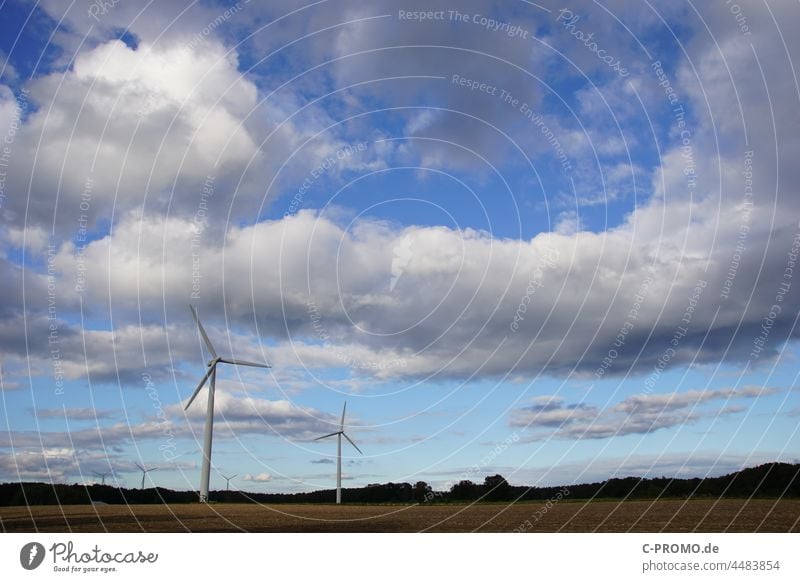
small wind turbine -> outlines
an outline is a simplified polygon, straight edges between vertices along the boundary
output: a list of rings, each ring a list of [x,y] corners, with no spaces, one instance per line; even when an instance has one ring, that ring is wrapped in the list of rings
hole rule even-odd
[[[159,468],[155,467],[148,469],[138,463],[135,463],[136,465],[142,472],[141,489],[145,489],[145,478],[147,473],[158,469]]]
[[[262,368],[272,368],[268,365],[233,359],[228,359],[218,356],[199,319],[193,304],[189,306],[204,342],[212,358],[207,365],[207,370],[185,408],[187,410],[210,377],[204,435],[203,462],[201,475],[200,502],[204,503],[208,501],[208,497],[211,466],[211,457],[214,415],[214,401],[216,372],[217,364],[221,363]]]
[[[334,432],[314,439],[316,441],[331,437],[332,436],[337,436],[337,478],[336,501],[337,505],[341,503],[342,460],[342,437],[343,435],[357,451],[363,455],[363,453],[344,431],[344,423],[346,408],[346,403],[345,401],[343,408],[339,431]]]
[[[111,473],[110,472],[102,473],[95,471],[93,471],[94,475],[101,478],[101,485],[105,485],[105,480],[107,476],[111,475]]]
[[[226,480],[226,491],[229,491],[229,487],[230,481],[231,480],[239,475],[236,474],[232,476],[226,476],[223,474],[220,475]]]

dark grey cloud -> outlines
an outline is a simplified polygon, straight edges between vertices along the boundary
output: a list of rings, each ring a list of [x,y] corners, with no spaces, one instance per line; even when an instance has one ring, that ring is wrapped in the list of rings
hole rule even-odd
[[[773,358],[784,341],[797,335],[794,323],[799,290],[780,288],[798,238],[797,226],[762,224],[762,210],[752,210],[745,251],[736,251],[740,211],[678,204],[670,213],[654,205],[640,210],[641,226],[634,221],[605,233],[542,234],[529,241],[494,239],[482,233],[437,227],[394,228],[373,220],[359,220],[351,230],[312,212],[231,231],[223,248],[202,246],[200,312],[223,351],[277,364],[276,368],[350,367],[355,375],[378,377],[465,377],[479,369],[482,375],[526,374],[579,375],[598,378],[636,373],[657,382],[663,370],[688,363],[751,361],[755,367]],[[181,219],[142,224],[134,218],[119,224],[114,235],[91,243],[80,255],[64,247],[57,257],[60,295],[68,305],[78,299],[69,282],[81,259],[88,264],[84,301],[101,320],[106,312],[114,313],[116,331],[80,330],[73,325],[61,325],[60,347],[72,378],[90,373],[99,381],[139,382],[147,354],[148,370],[166,380],[188,360],[203,362],[199,341],[185,304],[194,287],[191,247],[184,243],[192,225]],[[50,321],[42,316],[27,319],[28,341],[18,333],[22,318],[6,321],[6,342],[15,354],[37,354],[46,361]],[[393,288],[398,248],[409,250]],[[648,224],[671,220],[668,231],[651,230]],[[257,345],[267,337],[281,342],[266,349]],[[260,248],[280,248],[274,255],[259,253]],[[152,322],[139,327],[140,312]],[[168,320],[155,307],[166,304]],[[336,294],[330,293],[331,281],[338,281]]]
[[[306,213],[252,227],[217,222],[200,243],[202,275],[201,311],[220,329],[280,339],[277,351],[311,367],[346,363],[356,353],[362,374],[386,378],[450,377],[553,374],[652,375],[667,354],[667,367],[724,360],[758,365],[773,358],[786,340],[796,338],[797,285],[782,296],[780,313],[769,317],[784,278],[800,215],[794,201],[796,88],[787,68],[800,50],[795,39],[779,44],[774,33],[793,8],[742,4],[752,16],[754,53],[743,40],[726,7],[702,8],[702,21],[685,8],[658,7],[662,16],[683,15],[696,36],[667,71],[689,113],[694,161],[701,171],[691,196],[686,189],[686,162],[677,141],[656,142],[661,155],[656,168],[625,169],[624,148],[614,144],[603,168],[611,188],[629,197],[633,174],[653,193],[624,222],[601,233],[564,231],[522,242],[446,228],[405,228],[363,220],[347,232],[336,217]],[[187,17],[184,28],[147,53],[152,36],[142,29],[139,50],[109,43],[88,47],[67,75],[48,75],[31,84],[32,99],[41,105],[53,101],[66,120],[77,120],[76,137],[114,152],[134,138],[124,170],[116,154],[97,170],[95,204],[133,209],[114,215],[114,235],[89,244],[83,256],[90,265],[85,304],[96,322],[114,317],[118,353],[111,349],[110,333],[97,328],[87,335],[87,359],[75,328],[64,324],[62,340],[75,376],[88,371],[101,381],[134,381],[145,359],[138,354],[136,324],[146,322],[144,344],[164,378],[173,364],[197,353],[187,339],[185,302],[192,297],[193,214],[210,152],[192,148],[183,165],[155,156],[155,145],[203,133],[188,110],[223,114],[219,134],[242,128],[245,147],[231,149],[221,172],[238,179],[256,144],[310,96],[289,86],[269,101],[273,117],[266,127],[248,116],[266,91],[257,75],[240,77],[243,64],[307,33],[355,18],[390,13],[394,16],[335,28],[289,48],[311,66],[330,58],[345,57],[320,70],[317,93],[388,74],[440,74],[469,66],[469,75],[514,85],[534,102],[543,95],[541,84],[513,68],[464,49],[486,53],[551,74],[560,73],[549,59],[540,61],[528,42],[468,25],[399,22],[394,4],[357,5],[327,3],[265,29],[225,61],[225,38],[215,33],[203,39],[211,60],[189,71],[189,82],[167,88],[190,101],[179,107],[169,100],[140,124],[115,114],[101,141],[97,132],[107,121],[103,103],[112,98],[130,106],[144,95],[122,92],[121,70],[150,71],[139,79],[151,90],[166,72],[157,66],[202,19]],[[588,2],[574,8],[585,28],[625,58],[640,60],[626,81],[598,73],[597,59],[561,27],[529,7],[474,2],[459,5],[458,11],[507,17],[552,42],[598,83],[580,88],[575,101],[592,141],[619,142],[613,131],[619,119],[626,136],[645,137],[644,112],[668,127],[673,125],[662,88],[633,36],[612,34],[619,26],[603,8]],[[428,81],[366,86],[338,104],[311,109],[287,130],[284,160],[318,128],[373,105],[433,104],[475,114],[499,128],[518,128],[519,114],[462,87]],[[68,205],[57,212],[70,230],[77,221],[75,204],[85,189],[88,149],[68,149],[71,125],[44,118],[41,108],[14,146],[23,153],[45,135],[53,150],[37,160],[41,174],[19,155],[20,185],[34,172],[35,192],[57,192]],[[7,262],[9,300],[3,304],[2,344],[14,356],[42,353],[46,344],[45,283],[32,266],[28,338],[20,337],[21,268]],[[445,138],[505,155],[482,128],[432,111],[401,112],[398,124],[406,135]],[[75,246],[59,246],[59,304],[73,321],[78,298],[73,288],[79,260]],[[638,36],[662,24],[652,8],[614,3],[606,7]],[[552,125],[571,153],[593,162],[594,155],[562,114]],[[577,207],[594,205],[609,192],[589,185],[594,177],[576,165]],[[752,148],[757,193],[751,213],[742,210],[745,149]],[[291,4],[247,7],[254,29],[292,9]],[[53,221],[52,195],[34,196],[30,229]],[[144,204],[144,178],[152,175],[174,212],[165,217],[157,195]],[[542,269],[542,288],[527,289],[550,244],[559,257]],[[707,282],[689,324],[682,323],[696,281]],[[396,286],[390,289],[397,249],[411,253]],[[643,281],[652,280],[635,322],[628,317]],[[343,137],[332,134],[307,150],[330,151]],[[180,110],[173,136],[163,142],[163,125]],[[217,212],[233,200],[225,182]],[[521,305],[526,309],[517,331],[509,328]],[[132,17],[128,8],[109,15],[109,20]],[[425,60],[414,45],[445,46],[427,51]],[[175,178],[176,167],[185,168],[187,183]],[[751,78],[762,63],[766,82]],[[363,134],[356,122],[341,131]],[[435,162],[435,151],[413,153]],[[676,346],[671,345],[680,327],[687,327]],[[741,252],[737,250],[743,226],[747,228]],[[639,96],[646,109],[637,113]]]

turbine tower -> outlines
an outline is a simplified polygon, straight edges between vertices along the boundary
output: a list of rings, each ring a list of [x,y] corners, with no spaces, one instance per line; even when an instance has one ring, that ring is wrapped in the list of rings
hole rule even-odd
[[[344,404],[340,425],[340,429],[338,431],[313,439],[316,441],[331,437],[332,436],[337,436],[337,478],[336,501],[337,505],[341,503],[342,460],[342,436],[344,436],[347,440],[359,453],[363,455],[363,453],[344,431],[344,423],[346,408],[346,401]]]
[[[236,474],[232,476],[226,476],[223,474],[220,475],[226,480],[226,491],[229,491],[229,487],[230,481],[238,475]]]
[[[135,463],[136,465],[142,472],[141,489],[145,489],[145,478],[147,473],[158,469],[159,468],[155,467],[148,469],[138,463]]]
[[[185,410],[189,408],[206,382],[210,379],[204,433],[203,462],[201,475],[200,494],[200,503],[208,502],[209,485],[211,468],[211,457],[214,415],[214,405],[216,370],[218,363],[224,363],[241,366],[246,366],[262,368],[272,368],[268,365],[233,359],[229,359],[218,356],[200,321],[193,304],[189,306],[200,333],[212,359],[208,362],[206,372],[186,405]]]
[[[105,480],[107,476],[111,475],[111,473],[110,472],[102,473],[95,471],[93,471],[94,475],[101,478],[101,485],[105,485]]]

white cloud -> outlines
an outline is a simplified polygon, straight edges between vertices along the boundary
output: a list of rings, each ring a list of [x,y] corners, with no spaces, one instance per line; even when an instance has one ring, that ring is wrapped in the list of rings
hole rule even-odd
[[[249,396],[236,395],[217,389],[215,396],[215,412],[218,418],[216,426],[220,433],[235,435],[250,434],[275,435],[285,438],[303,439],[313,435],[318,435],[336,422],[334,416],[322,413],[312,408],[303,407],[286,400],[273,401]],[[204,389],[190,408],[184,413],[183,410],[185,403],[166,407],[167,413],[172,416],[184,415],[197,429],[203,425],[205,417],[205,401],[206,389]]]
[[[242,481],[252,482],[259,483],[264,483],[272,481],[272,475],[265,472],[254,475],[247,473],[242,477]]]
[[[72,70],[38,78],[30,83],[31,98],[41,105],[38,111],[30,116],[19,136],[20,158],[27,153],[37,165],[29,166],[18,159],[14,172],[20,184],[33,173],[36,190],[59,189],[64,213],[75,222],[81,197],[89,191],[91,202],[85,213],[92,217],[104,216],[115,199],[123,209],[142,205],[148,192],[156,201],[167,192],[176,197],[189,196],[196,201],[200,194],[194,189],[173,190],[173,184],[198,185],[210,174],[218,178],[243,166],[257,153],[257,147],[242,120],[256,104],[257,92],[254,85],[239,75],[235,54],[210,41],[192,49],[182,45],[160,46],[141,45],[135,50],[118,41],[111,41],[77,55]]]
[[[713,196],[689,203],[677,198],[666,207],[658,200],[632,214],[622,226],[601,233],[579,232],[540,234],[530,240],[494,239],[482,232],[435,227],[396,228],[364,217],[346,230],[333,219],[307,211],[278,220],[231,228],[223,240],[209,234],[193,249],[194,226],[189,219],[124,217],[110,236],[90,243],[82,254],[88,266],[86,304],[139,319],[129,307],[167,304],[170,323],[187,324],[186,304],[199,274],[199,309],[213,326],[224,304],[227,323],[245,325],[251,334],[257,321],[259,337],[282,341],[271,351],[284,365],[351,367],[380,378],[441,374],[460,377],[481,370],[481,374],[595,372],[636,304],[634,320],[609,374],[652,367],[682,323],[698,280],[704,282],[689,328],[670,364],[710,361],[747,354],[774,297],[774,274],[782,271],[794,233],[787,226],[775,229],[758,218],[771,210],[755,207],[747,248],[762,249],[772,240],[762,268],[759,254],[744,254],[729,298],[720,297],[742,216],[736,207],[719,207]],[[414,249],[392,289],[393,249],[410,235]],[[66,244],[59,255],[58,266],[66,280],[79,268],[74,247]],[[777,343],[788,334],[791,310],[787,306],[774,324],[772,340]],[[522,317],[517,330],[510,328],[516,314]],[[531,291],[530,281],[542,283]]]

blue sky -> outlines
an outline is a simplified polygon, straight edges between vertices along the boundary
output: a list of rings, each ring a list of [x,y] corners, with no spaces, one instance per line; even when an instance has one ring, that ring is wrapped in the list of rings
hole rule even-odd
[[[225,487],[221,474],[238,474],[231,486],[254,491],[304,491],[334,486],[335,443],[312,439],[332,431],[346,399],[349,431],[366,455],[345,448],[345,484],[424,480],[439,488],[500,473],[516,484],[562,484],[629,475],[712,476],[767,461],[798,461],[797,317],[800,292],[795,263],[800,241],[797,163],[800,89],[792,72],[800,45],[786,28],[797,8],[740,1],[736,13],[729,5],[489,2],[356,2],[183,3],[3,3],[0,7],[0,172],[0,333],[4,432],[0,436],[0,481],[92,482],[110,470],[121,485],[139,486],[137,463],[156,468],[151,483],[178,489],[197,489],[206,391],[184,412],[208,359],[187,306],[194,303],[219,353],[272,364],[272,370],[222,369],[218,380],[212,488]]]

